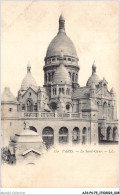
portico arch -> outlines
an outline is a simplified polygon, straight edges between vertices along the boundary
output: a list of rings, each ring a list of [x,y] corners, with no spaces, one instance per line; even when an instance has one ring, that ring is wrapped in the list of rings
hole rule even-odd
[[[65,127],[61,127],[59,131],[59,143],[65,144],[68,143],[68,129]]]
[[[42,137],[44,142],[45,142],[47,149],[51,147],[54,143],[54,131],[51,127],[47,126],[49,127],[45,127],[42,132]]]
[[[75,127],[73,130],[73,134],[72,139],[73,143],[79,143],[80,141],[80,131],[78,127]]]
[[[29,126],[30,130],[35,131],[33,132],[37,132],[37,129],[33,126]]]
[[[106,137],[106,138],[108,141],[112,140],[112,130],[110,126],[107,128]]]

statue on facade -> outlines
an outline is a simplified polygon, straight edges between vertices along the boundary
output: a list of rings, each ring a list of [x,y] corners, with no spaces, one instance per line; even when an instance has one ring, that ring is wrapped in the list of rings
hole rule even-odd
[[[24,130],[29,129],[29,123],[26,121],[24,121]]]

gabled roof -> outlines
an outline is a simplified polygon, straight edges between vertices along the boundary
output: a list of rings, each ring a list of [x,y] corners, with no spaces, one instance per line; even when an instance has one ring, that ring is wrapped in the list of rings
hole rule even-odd
[[[96,92],[97,97],[101,96],[100,95],[101,93],[102,95],[103,96],[111,99],[111,95],[109,91],[108,92],[108,88],[105,92],[105,93],[102,94],[102,90],[102,87],[101,87],[97,89]]]
[[[37,94],[37,90],[39,89],[36,89],[30,86],[26,91],[22,92],[22,96],[24,96],[29,90],[30,89],[36,94]]]
[[[82,110],[83,111],[98,111],[98,107],[90,98],[87,103],[88,104],[83,105]]]
[[[22,153],[23,156],[31,152],[33,152],[39,155],[40,155],[40,151],[36,150],[32,148],[31,148],[27,150]]]
[[[88,87],[82,87],[78,88],[74,90],[72,95],[72,99],[75,99],[88,98],[90,93],[89,91],[91,89]]]

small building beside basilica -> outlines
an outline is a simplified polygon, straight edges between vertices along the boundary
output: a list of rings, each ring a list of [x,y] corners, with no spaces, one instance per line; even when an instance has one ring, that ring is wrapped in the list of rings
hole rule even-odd
[[[44,59],[45,63],[43,68],[44,72],[44,84],[42,87],[37,85],[32,73],[31,66],[29,63],[27,69],[27,73],[21,84],[21,87],[18,92],[18,95],[15,99],[10,89],[6,87],[2,95],[1,106],[2,135],[4,141],[4,135],[12,136],[16,135],[12,143],[15,142],[19,145],[24,145],[23,142],[26,143],[28,138],[32,144],[27,144],[31,147],[25,147],[26,149],[21,152],[24,155],[31,151],[39,155],[39,150],[40,148],[38,143],[43,141],[47,148],[59,144],[67,144],[72,145],[76,144],[81,145],[88,144],[92,144],[96,145],[102,143],[114,143],[118,142],[118,123],[117,114],[116,95],[114,89],[108,90],[108,84],[104,77],[101,80],[97,74],[97,68],[95,64],[91,65],[91,75],[88,79],[85,86],[81,87],[78,82],[78,76],[80,68],[79,65],[79,61],[76,50],[72,41],[67,35],[65,31],[65,18],[61,15],[59,19],[59,29],[58,33],[49,45]],[[24,130],[24,123],[27,123],[30,129]]]

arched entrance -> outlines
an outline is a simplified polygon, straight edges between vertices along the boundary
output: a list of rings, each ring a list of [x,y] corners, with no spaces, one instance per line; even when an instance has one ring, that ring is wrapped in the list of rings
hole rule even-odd
[[[33,100],[30,98],[26,100],[28,101],[26,102],[27,106],[27,112],[33,112]]]
[[[73,134],[72,139],[73,143],[79,143],[80,141],[80,131],[78,127],[75,127],[73,130]]]
[[[108,127],[107,130],[106,134],[106,138],[108,141],[112,140],[112,134],[111,127]]]
[[[104,102],[103,107],[103,112],[105,119],[107,116],[107,104],[108,103]]]
[[[50,127],[45,127],[43,130],[42,134],[43,142],[45,142],[47,149],[51,147],[54,143],[54,132],[52,128]]]
[[[64,143],[68,143],[68,129],[65,127],[61,127],[59,131],[59,143],[66,144]]]
[[[86,144],[87,140],[87,128],[85,126],[82,131],[82,143],[83,145]]]
[[[37,129],[35,127],[31,126],[29,126],[30,130],[35,131],[33,132],[37,132]]]
[[[113,130],[113,141],[118,141],[118,138],[117,127],[114,127]]]

